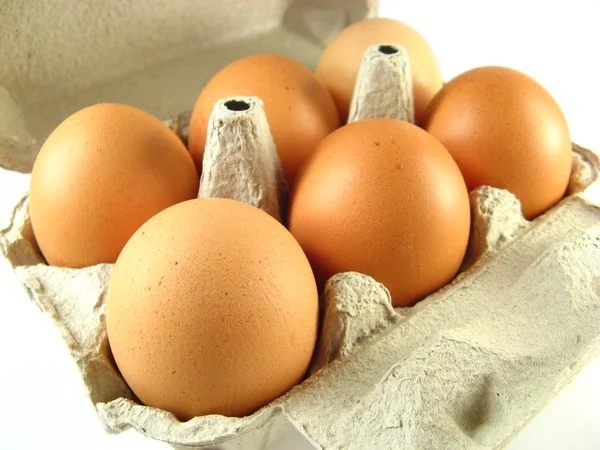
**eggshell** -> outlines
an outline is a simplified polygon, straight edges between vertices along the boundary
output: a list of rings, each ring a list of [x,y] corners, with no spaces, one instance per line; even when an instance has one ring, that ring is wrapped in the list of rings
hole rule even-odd
[[[432,49],[425,39],[413,28],[397,20],[382,18],[374,18],[357,22],[342,30],[327,46],[321,56],[316,69],[316,75],[324,84],[332,95],[340,115],[342,122],[346,121],[354,88],[362,59],[365,52],[369,46],[381,43],[398,44],[405,48],[409,56],[413,83],[415,114],[415,119],[418,124],[422,121],[426,109],[430,101],[441,88],[443,83],[440,66]]]
[[[193,200],[176,205],[158,214],[139,229],[127,244],[114,267],[106,300],[106,316],[108,337],[116,363],[129,386],[144,404],[168,410],[184,421],[198,415],[215,414],[242,416],[250,414],[287,391],[302,380],[308,368],[316,341],[318,321],[318,299],[316,285],[308,260],[290,233],[276,220],[261,210],[235,200],[212,198]]]
[[[201,168],[207,133],[208,120],[216,102],[221,99],[234,96],[257,96],[263,101],[270,130],[276,145],[286,179],[291,183],[300,167],[312,153],[321,140],[340,125],[335,106],[329,93],[309,69],[288,58],[276,55],[263,54],[249,56],[235,61],[224,68],[213,77],[202,91],[194,108],[191,119],[188,145],[197,167]]]
[[[145,221],[160,211],[174,204],[197,196],[199,180],[191,158],[179,138],[164,124],[149,114],[129,106],[114,104],[99,104],[79,111],[62,122],[51,134],[42,147],[33,167],[29,194],[31,220],[36,239],[48,264],[75,268],[104,263],[113,263],[129,238]]]
[[[468,194],[459,170],[449,154],[437,140],[415,125],[393,119],[368,119],[347,125],[334,132],[323,141],[299,177],[292,194],[288,227],[308,256],[320,286],[335,273],[353,271],[370,275],[390,290],[394,306],[411,305],[444,285],[455,276],[464,257],[469,234],[470,218]]]
[[[448,83],[440,92],[431,104],[425,126],[428,132],[440,140],[450,152],[460,168],[470,191],[483,185],[506,189],[515,194],[521,203],[524,216],[529,219],[536,217],[559,201],[565,193],[571,171],[572,157],[570,133],[564,116],[559,106],[549,93],[537,82],[523,73],[503,67],[482,67],[463,73]]]

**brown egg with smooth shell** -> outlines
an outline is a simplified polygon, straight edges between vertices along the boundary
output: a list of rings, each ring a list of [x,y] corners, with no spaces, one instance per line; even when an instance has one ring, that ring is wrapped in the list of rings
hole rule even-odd
[[[470,211],[468,194],[459,170],[450,155],[437,140],[415,125],[392,119],[370,119],[349,124],[334,132],[323,141],[300,175],[292,192],[289,220],[289,229],[301,245],[310,261],[320,286],[329,278],[338,272],[357,271],[371,276],[389,289],[394,306],[409,306],[448,283],[457,274],[465,253],[470,229]]]
[[[221,99],[234,96],[257,96],[263,101],[268,122],[287,181],[292,183],[298,170],[306,161],[321,140],[340,125],[335,105],[328,91],[309,69],[286,57],[268,54],[262,54],[245,57],[235,61],[225,67],[212,78],[202,91],[196,103],[191,118],[188,146],[198,168],[201,168],[207,134],[208,121],[215,103]]]
[[[133,107],[117,104],[98,104],[78,111],[62,122],[50,135],[39,152],[32,171],[29,198],[29,208],[35,237],[47,262],[52,265],[76,268],[103,263],[114,263],[126,242],[143,223],[157,213],[170,206],[197,196],[199,180],[192,160],[182,141],[163,123],[149,114]]]
[[[437,138],[450,152],[461,170],[469,190],[485,185],[506,189],[515,194],[521,203],[524,216],[529,219],[535,218],[558,202],[565,193],[570,175],[572,160],[570,133],[564,116],[558,104],[544,88],[529,76],[512,69],[501,67],[483,67],[468,71],[451,80],[440,92],[431,104],[425,126],[428,132]]]
[[[200,415],[215,414],[242,416],[251,414],[300,382],[308,369],[316,341],[318,322],[318,298],[315,280],[308,261],[299,245],[286,228],[265,212],[241,202],[227,199],[210,198],[193,200],[176,205],[158,214],[141,227],[128,242],[114,267],[106,299],[106,319],[109,341],[116,363],[129,386],[145,404],[170,411],[183,421]]]
[[[359,21],[349,26],[336,35],[327,46],[321,56],[316,69],[316,75],[324,84],[330,92],[338,109],[342,122],[346,122],[357,76],[359,71],[363,56],[369,46],[381,43],[399,44],[405,48],[409,56],[413,81],[415,116],[416,123],[420,124],[424,116],[425,111],[430,101],[441,88],[443,83],[440,66],[432,49],[425,39],[413,28],[399,21],[385,18],[375,18]]]

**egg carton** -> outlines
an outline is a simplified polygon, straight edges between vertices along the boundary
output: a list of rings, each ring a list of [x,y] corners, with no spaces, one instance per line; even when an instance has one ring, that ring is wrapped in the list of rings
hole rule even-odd
[[[52,317],[79,367],[98,415],[109,431],[118,432],[131,427],[148,436],[177,446],[205,448],[263,448],[292,425],[318,448],[494,448],[502,445],[554,396],[599,349],[600,323],[600,226],[597,200],[599,161],[594,153],[573,145],[573,171],[566,199],[532,223],[522,217],[518,200],[509,192],[483,186],[470,194],[474,222],[463,272],[450,284],[413,307],[393,309],[388,289],[368,276],[357,273],[341,273],[329,279],[322,297],[324,318],[309,376],[304,382],[249,417],[204,416],[182,423],[168,412],[140,405],[116,369],[111,357],[104,322],[104,300],[113,265],[105,264],[77,270],[46,266],[36,246],[29,219],[26,196],[15,208],[9,228],[1,233],[1,246],[33,301]],[[260,99],[243,97],[218,101],[209,122],[209,135],[200,190],[200,197],[223,196],[245,201],[278,217],[286,196],[280,166]],[[185,114],[168,123],[185,141],[186,137]],[[242,112],[228,109],[230,101],[247,106]]]
[[[13,209],[9,226],[0,232],[0,247],[31,298],[55,322],[80,370],[89,395],[106,430],[117,433],[129,428],[178,448],[263,448],[293,427],[318,448],[501,448],[593,358],[600,353],[600,205],[599,160],[595,153],[573,144],[573,167],[567,194],[560,203],[532,222],[523,219],[518,200],[509,192],[484,186],[471,193],[472,225],[470,242],[461,273],[452,282],[411,308],[392,308],[388,290],[371,278],[358,273],[337,274],[327,282],[322,298],[323,321],[309,376],[301,384],[248,417],[202,416],[183,423],[168,412],[140,405],[115,368],[107,341],[104,320],[104,300],[112,266],[107,264],[80,269],[67,269],[47,266],[37,247],[29,219],[26,195]],[[230,111],[225,99],[218,104],[210,120],[209,140],[200,191],[201,196],[226,196],[245,201],[277,217],[286,203],[286,192],[260,99],[236,98],[249,106],[245,111]],[[365,58],[352,104],[351,120],[385,116],[411,118],[406,76],[398,78],[399,70],[407,71],[404,59],[370,49]],[[186,142],[188,115],[183,114],[167,123]],[[399,101],[382,102],[371,97],[382,91]],[[233,132],[242,137],[239,147],[226,138]],[[252,156],[254,164],[243,166],[244,156]],[[243,179],[237,186],[223,180]]]

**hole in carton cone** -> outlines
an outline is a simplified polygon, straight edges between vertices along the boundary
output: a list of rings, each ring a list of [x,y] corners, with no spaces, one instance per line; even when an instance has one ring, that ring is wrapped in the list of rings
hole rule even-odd
[[[234,100],[230,100],[226,102],[225,101],[225,106],[231,111],[245,111],[249,109],[250,109],[250,105],[246,102],[244,101]]]
[[[383,54],[390,55],[395,54],[399,52],[399,50],[397,47],[390,45],[380,45],[378,48],[379,52]]]

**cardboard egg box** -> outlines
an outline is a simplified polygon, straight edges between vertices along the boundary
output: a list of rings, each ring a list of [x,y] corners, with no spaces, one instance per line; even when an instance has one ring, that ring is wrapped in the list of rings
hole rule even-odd
[[[508,192],[485,186],[471,193],[472,229],[468,252],[461,273],[448,285],[411,308],[392,308],[388,291],[370,277],[356,273],[339,274],[330,279],[322,296],[323,322],[310,373],[305,381],[247,418],[204,416],[182,423],[168,412],[140,405],[116,370],[110,353],[104,323],[104,300],[112,266],[107,264],[80,269],[69,269],[47,266],[39,252],[29,223],[27,195],[12,210],[9,225],[0,232],[0,248],[13,267],[31,300],[52,318],[77,364],[90,397],[106,430],[116,433],[132,427],[140,433],[182,448],[262,449],[293,427],[318,448],[501,448],[591,360],[600,353],[600,210],[599,159],[593,152],[573,145],[573,168],[567,195],[558,205],[530,223],[522,217],[517,199]],[[223,99],[213,113],[209,138],[252,129],[261,131],[246,134],[243,149],[209,144],[205,158],[214,161],[203,166],[215,176],[202,178],[200,196],[231,196],[255,205],[276,216],[285,198],[285,184],[281,182],[276,154],[259,98],[239,98],[250,106],[246,111],[230,111]],[[410,120],[410,112],[397,107],[411,100],[385,102],[356,100],[369,98],[374,91],[387,91],[388,98],[403,99],[407,91],[406,79],[394,78],[404,68],[393,55],[378,55],[374,48],[370,63],[363,63],[351,112],[351,121],[374,116],[395,116]],[[265,170],[253,171],[236,163],[235,152],[254,152],[256,164]],[[236,188],[218,183],[220,172],[233,170],[246,181]],[[186,141],[188,115],[180,114],[167,122]],[[14,167],[21,154],[13,147],[1,151]],[[290,2],[289,8],[310,9],[316,2]],[[372,14],[373,3],[363,3],[364,10]]]

